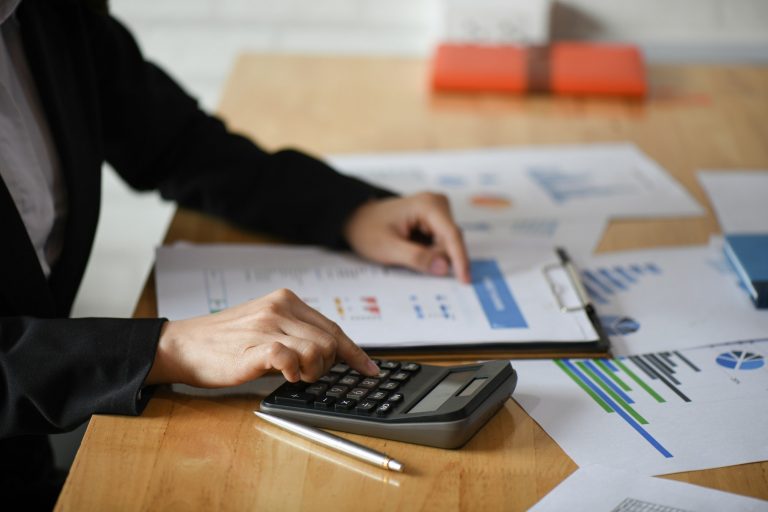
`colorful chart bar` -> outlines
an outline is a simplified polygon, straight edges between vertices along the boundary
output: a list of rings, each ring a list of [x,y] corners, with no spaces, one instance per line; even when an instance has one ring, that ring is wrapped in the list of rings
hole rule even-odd
[[[473,260],[470,265],[473,282],[473,287],[491,328],[495,329],[514,328],[527,328],[528,325],[513,296],[495,260]]]
[[[674,456],[656,440],[642,425],[649,423],[623,400],[621,395],[616,394],[614,390],[606,384],[607,378],[602,378],[595,372],[596,366],[588,361],[580,361],[575,363],[567,359],[555,360],[555,364],[562,370],[594,399],[604,410],[616,413],[661,454],[666,458],[670,458]]]

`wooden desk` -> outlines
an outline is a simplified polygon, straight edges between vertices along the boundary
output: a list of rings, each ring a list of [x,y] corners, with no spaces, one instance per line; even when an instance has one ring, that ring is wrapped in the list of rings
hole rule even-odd
[[[426,88],[427,67],[422,60],[395,58],[330,58],[246,55],[238,61],[226,89],[220,111],[232,128],[250,135],[271,149],[290,144],[321,154],[391,150],[409,150],[621,140],[633,141],[680,180],[704,206],[709,204],[693,173],[696,169],[768,168],[768,68],[728,67],[654,67],[650,69],[651,95],[646,103],[629,103],[617,100],[582,100],[544,97],[460,96],[431,97]],[[138,418],[96,416],[91,421],[58,504],[58,510],[218,510],[526,510],[577,468],[575,464],[512,399],[462,450],[448,451],[346,434],[405,463],[406,473],[396,475],[357,462],[257,422],[250,411],[258,405],[254,397],[198,398],[161,391]],[[702,218],[621,221],[611,223],[599,247],[601,251],[646,247],[705,243],[719,229],[711,211]],[[669,478],[768,499],[768,462],[677,474]],[[166,241],[257,241],[262,239],[198,214],[180,210],[173,221]],[[151,278],[136,309],[137,316],[155,316],[154,290]]]

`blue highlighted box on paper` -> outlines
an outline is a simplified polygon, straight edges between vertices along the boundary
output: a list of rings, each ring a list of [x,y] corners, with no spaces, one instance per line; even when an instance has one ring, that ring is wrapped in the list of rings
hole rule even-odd
[[[476,294],[492,329],[518,328],[527,328],[528,325],[513,296],[495,260],[472,260],[470,266],[474,289]]]

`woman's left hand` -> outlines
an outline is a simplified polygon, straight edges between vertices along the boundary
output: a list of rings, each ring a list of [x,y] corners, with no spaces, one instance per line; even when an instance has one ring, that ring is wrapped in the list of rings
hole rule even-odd
[[[443,194],[429,193],[420,193],[415,195],[377,200],[366,203],[353,212],[346,224],[344,234],[348,243],[360,255],[372,261],[388,265],[399,265],[433,275],[444,276],[452,272],[461,282],[470,283],[469,262],[461,231],[454,221],[447,198]]]

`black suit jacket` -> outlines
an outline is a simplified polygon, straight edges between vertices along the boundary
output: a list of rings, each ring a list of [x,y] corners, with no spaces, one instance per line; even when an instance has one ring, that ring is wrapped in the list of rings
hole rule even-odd
[[[338,174],[320,161],[293,150],[269,154],[245,138],[229,133],[221,121],[202,112],[169,76],[142,58],[132,36],[115,20],[66,0],[23,0],[18,11],[24,45],[62,165],[69,205],[63,253],[46,281],[22,221],[4,184],[0,181],[0,438],[65,430],[78,425],[94,413],[139,414],[147,397],[139,398],[142,383],[151,366],[163,319],[66,319],[87,263],[97,223],[102,165],[107,160],[132,187],[141,190],[158,189],[163,196],[183,206],[202,210],[228,219],[240,225],[300,241],[330,245],[339,243],[342,224],[355,207],[387,192]]]

